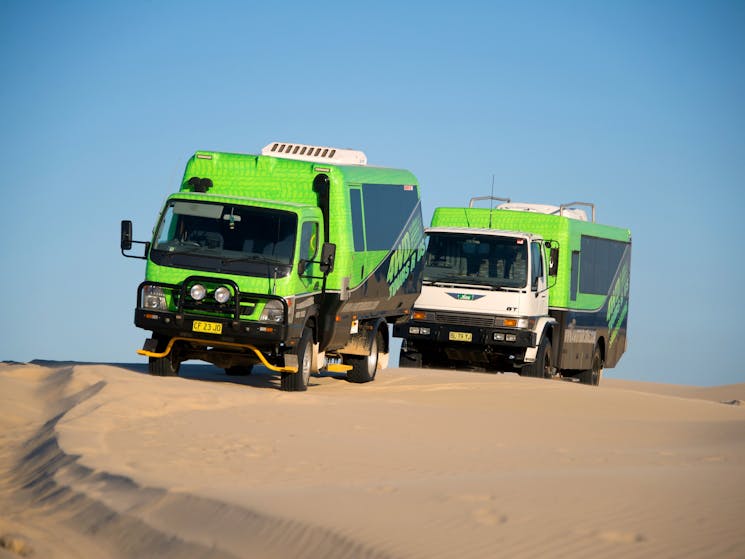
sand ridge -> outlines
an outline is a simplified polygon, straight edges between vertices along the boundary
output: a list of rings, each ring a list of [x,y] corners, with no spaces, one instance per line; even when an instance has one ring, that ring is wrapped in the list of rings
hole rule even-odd
[[[611,380],[599,388],[506,375],[388,369],[368,385],[353,385],[334,375],[315,377],[307,394],[278,392],[276,377],[263,372],[233,382],[212,367],[187,367],[183,378],[157,378],[136,372],[139,368],[96,365],[0,365],[3,438],[0,503],[13,514],[0,515],[0,535],[26,538],[30,546],[44,547],[50,539],[37,531],[40,517],[65,531],[65,540],[96,547],[100,556],[266,557],[738,557],[745,556],[745,531],[738,520],[745,507],[745,407],[719,403],[742,399],[743,384],[700,391]],[[58,557],[75,557],[67,551],[51,547]],[[151,543],[133,549],[136,539]]]

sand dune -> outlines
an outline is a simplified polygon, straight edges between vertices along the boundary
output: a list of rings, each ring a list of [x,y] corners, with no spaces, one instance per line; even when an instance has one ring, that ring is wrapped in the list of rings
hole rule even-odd
[[[86,557],[414,558],[551,557],[745,557],[745,405],[745,384],[708,388],[662,385],[606,379],[599,388],[506,375],[396,369],[384,370],[373,384],[353,385],[334,375],[315,377],[308,393],[280,393],[277,378],[262,371],[247,378],[230,379],[212,367],[185,366],[182,378],[158,378],[143,374],[142,367],[49,363],[41,365],[0,364],[0,559],[23,556],[61,558]]]

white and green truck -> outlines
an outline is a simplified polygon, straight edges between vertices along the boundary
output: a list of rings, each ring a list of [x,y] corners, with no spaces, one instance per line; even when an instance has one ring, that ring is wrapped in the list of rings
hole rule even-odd
[[[631,231],[596,223],[594,205],[577,201],[559,206],[513,203],[508,199],[488,197],[473,198],[468,208],[436,208],[428,230],[422,290],[408,321],[394,325],[394,335],[403,338],[400,356],[400,366],[429,367],[477,367],[489,370],[517,372],[523,376],[569,378],[597,386],[604,368],[614,367],[626,349],[630,277]],[[486,199],[500,203],[495,208],[475,208],[476,201]],[[584,207],[592,211],[588,220]]]
[[[416,177],[408,171],[371,166],[361,151],[274,141],[256,155],[199,151],[188,161],[179,191],[167,197],[149,242],[133,241],[131,221],[121,223],[121,253],[146,260],[145,280],[137,289],[135,325],[153,333],[139,353],[148,357],[151,375],[177,376],[181,362],[191,359],[208,361],[234,375],[248,374],[256,363],[280,373],[282,390],[306,391],[311,373],[321,370],[344,372],[352,382],[370,382],[387,363],[389,348],[389,323],[405,318],[420,292],[424,241],[419,188]],[[144,247],[144,252],[132,255],[133,242]]]

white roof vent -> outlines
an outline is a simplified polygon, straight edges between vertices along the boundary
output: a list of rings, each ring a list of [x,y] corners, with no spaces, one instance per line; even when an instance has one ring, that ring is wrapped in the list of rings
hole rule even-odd
[[[262,149],[261,155],[283,158],[325,163],[347,165],[367,165],[367,157],[362,151],[329,147],[308,145],[293,143],[274,142],[269,144]]]

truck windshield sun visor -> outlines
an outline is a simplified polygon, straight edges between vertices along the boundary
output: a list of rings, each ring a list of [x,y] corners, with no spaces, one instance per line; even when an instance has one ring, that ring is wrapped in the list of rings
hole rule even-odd
[[[527,280],[528,247],[525,239],[487,235],[475,235],[469,236],[444,233],[431,233],[425,260],[424,283],[470,285],[495,289],[514,288],[525,288]]]
[[[178,267],[220,271],[245,275],[273,277],[283,277],[291,272],[297,229],[297,216],[292,212],[249,206],[200,202],[189,200],[171,200],[167,205],[159,225],[150,256],[155,263]]]

